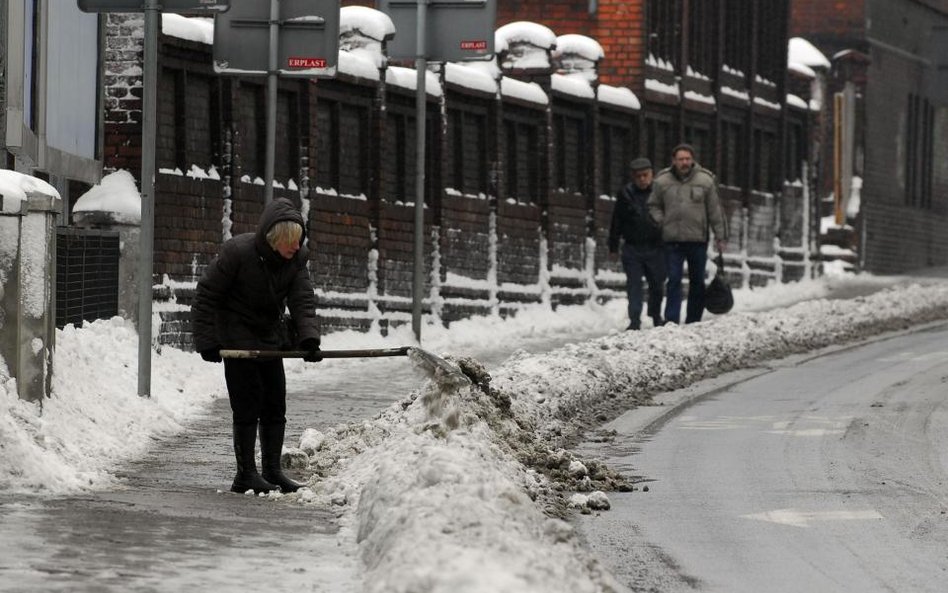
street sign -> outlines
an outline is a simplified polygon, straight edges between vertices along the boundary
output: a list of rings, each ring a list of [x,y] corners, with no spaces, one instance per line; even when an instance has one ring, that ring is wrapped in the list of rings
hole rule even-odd
[[[207,11],[221,12],[229,10],[230,0],[161,0],[160,11],[174,13]],[[96,13],[101,12],[143,12],[145,0],[78,0],[78,8],[84,12]]]
[[[451,61],[482,60],[494,55],[494,32],[496,25],[496,0],[428,0],[426,10],[426,55],[421,57],[435,61]],[[418,58],[416,45],[418,4],[417,0],[377,0],[377,9],[389,15],[392,20],[397,32],[393,40],[389,41],[385,47],[390,58]]]
[[[293,77],[334,77],[338,60],[340,9],[339,0],[280,0],[279,5],[276,75]],[[230,10],[215,16],[213,56],[214,70],[219,73],[241,75],[266,75],[269,71],[270,33],[270,3],[257,0],[232,0]]]

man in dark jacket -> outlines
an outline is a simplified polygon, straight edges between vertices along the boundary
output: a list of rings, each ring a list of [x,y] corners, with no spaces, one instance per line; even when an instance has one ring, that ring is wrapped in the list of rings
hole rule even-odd
[[[320,343],[315,310],[316,300],[306,267],[309,252],[303,245],[305,234],[303,217],[290,201],[282,198],[274,200],[265,207],[255,233],[245,233],[225,241],[217,258],[210,262],[198,283],[191,312],[195,348],[207,362],[221,362],[220,349],[275,350],[292,346],[308,352],[305,360],[318,361]],[[225,376],[233,417],[233,442],[237,464],[237,473],[230,490],[236,492],[296,491],[302,485],[287,477],[280,467],[285,428],[286,392],[283,359],[227,359],[224,363]],[[287,307],[298,336],[298,344],[285,344],[281,318]],[[258,426],[261,446],[262,474],[258,473],[254,456]]]
[[[656,327],[664,324],[661,314],[665,268],[660,229],[651,219],[648,213],[647,202],[652,190],[653,168],[648,158],[637,158],[631,162],[630,168],[633,181],[620,188],[613,212],[608,243],[610,254],[615,255],[619,249],[620,237],[624,240],[622,248],[622,262],[627,278],[629,330],[640,330],[643,299],[642,276],[646,277],[648,288],[648,298],[647,313]]]

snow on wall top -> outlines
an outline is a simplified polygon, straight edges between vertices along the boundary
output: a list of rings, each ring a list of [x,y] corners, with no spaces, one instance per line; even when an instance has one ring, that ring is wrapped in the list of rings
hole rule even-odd
[[[583,35],[575,34],[565,34],[556,38],[555,43],[557,49],[557,53],[561,55],[574,55],[583,58],[592,62],[597,62],[606,56],[602,47],[598,42],[591,38]]]
[[[634,93],[629,89],[625,87],[618,87],[602,84],[598,88],[598,98],[600,102],[610,104],[635,110],[640,110],[641,106],[640,102]]]
[[[9,212],[16,213],[20,212],[22,202],[27,199],[29,193],[46,195],[58,200],[62,198],[55,188],[43,180],[11,170],[0,170],[0,196],[2,196],[2,212]]]
[[[123,223],[139,223],[141,219],[141,197],[132,174],[125,170],[119,170],[106,176],[97,184],[78,198],[72,212],[88,212],[95,211],[110,212],[115,214],[115,221]]]
[[[390,17],[385,13],[369,7],[361,6],[347,6],[340,9],[340,35],[356,31],[376,41],[382,41],[396,33],[396,29]]]
[[[163,34],[187,40],[213,45],[214,29],[214,19],[205,17],[185,17],[181,15],[172,13],[162,13],[161,26]]]
[[[797,63],[816,68],[830,68],[830,63],[824,54],[808,41],[800,37],[793,37],[788,42],[788,63]]]
[[[495,33],[495,51],[503,53],[503,68],[509,68],[527,70],[547,70],[551,69],[550,54],[556,45],[556,35],[548,28],[535,22],[519,21],[499,27]],[[506,48],[505,52],[499,48]]]

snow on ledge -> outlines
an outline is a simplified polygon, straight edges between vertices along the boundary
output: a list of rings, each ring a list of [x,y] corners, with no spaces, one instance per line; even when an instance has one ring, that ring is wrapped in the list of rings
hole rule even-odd
[[[52,186],[43,180],[11,170],[0,170],[0,192],[2,208],[2,212],[20,212],[22,202],[26,200],[28,193],[35,193],[50,196],[57,200],[61,199],[59,192]]]
[[[598,88],[598,98],[600,102],[636,110],[641,110],[641,104],[637,97],[631,90],[625,87],[618,87],[607,85],[600,85]]]

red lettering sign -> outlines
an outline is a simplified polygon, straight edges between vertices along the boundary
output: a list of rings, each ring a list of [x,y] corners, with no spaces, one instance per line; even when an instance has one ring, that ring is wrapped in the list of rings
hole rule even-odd
[[[464,40],[460,42],[460,49],[465,50],[487,50],[487,40]]]
[[[326,60],[322,58],[300,57],[288,57],[288,67],[293,68],[326,68]]]

